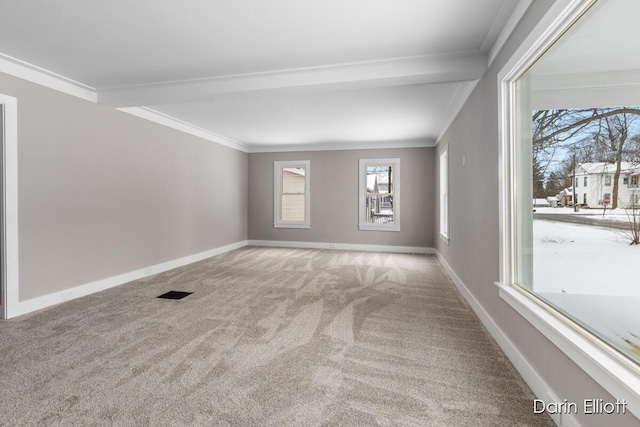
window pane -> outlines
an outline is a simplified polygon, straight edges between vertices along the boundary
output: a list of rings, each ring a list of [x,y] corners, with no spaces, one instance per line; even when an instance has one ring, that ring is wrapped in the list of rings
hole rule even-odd
[[[638,46],[632,41],[640,36],[640,27],[621,25],[633,11],[640,13],[640,2],[599,2],[517,81],[517,123],[516,160],[517,182],[513,183],[516,196],[516,249],[515,282],[560,310],[568,317],[635,362],[640,363],[640,294],[636,265],[640,251],[640,212],[636,204],[638,189],[632,185],[640,169],[640,81],[636,75],[626,74],[628,81],[612,80],[623,70],[637,70]],[[613,40],[626,55],[615,54],[611,48]]]
[[[392,192],[393,186],[393,175],[392,166],[367,166],[366,171],[366,180],[367,192],[372,193],[377,193],[379,194]]]
[[[358,218],[358,224],[359,230],[368,231],[400,231],[400,209],[401,205],[400,198],[400,158],[381,158],[379,159],[359,159]]]
[[[293,161],[274,161],[274,228],[310,228],[310,171],[311,165],[309,160],[297,160]]]
[[[392,224],[394,221],[393,198],[392,192],[393,190],[393,166],[389,165],[372,165],[366,167],[366,222],[374,224]]]
[[[282,168],[282,193],[295,193],[299,194],[301,193],[305,193],[305,168]]]
[[[366,208],[367,216],[366,220],[368,223],[387,224],[391,224],[394,222],[393,205],[393,196],[372,194],[367,194],[366,199]]]
[[[304,222],[305,218],[305,195],[291,194],[282,194],[281,199],[281,222]]]

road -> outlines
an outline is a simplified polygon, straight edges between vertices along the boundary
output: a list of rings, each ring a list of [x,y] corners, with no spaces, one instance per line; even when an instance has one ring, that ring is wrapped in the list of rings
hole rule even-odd
[[[616,221],[612,220],[604,220],[596,216],[588,215],[584,215],[576,214],[578,215],[566,214],[557,214],[537,213],[533,212],[533,219],[550,220],[560,222],[566,222],[575,224],[590,225],[598,226],[603,228],[612,229],[619,229],[626,230],[630,227],[627,222]]]

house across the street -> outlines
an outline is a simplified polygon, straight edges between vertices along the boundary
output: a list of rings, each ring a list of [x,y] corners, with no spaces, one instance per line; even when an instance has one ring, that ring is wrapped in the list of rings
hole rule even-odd
[[[576,201],[579,205],[587,207],[603,207],[607,198],[609,200],[608,205],[612,204],[614,178],[616,171],[616,163],[600,162],[593,162],[591,163],[580,163],[576,166],[575,179],[575,187]],[[620,173],[618,179],[618,205],[622,207],[637,205],[640,199],[640,189],[638,185],[640,178],[640,164],[629,162],[621,162],[620,167]]]
[[[565,207],[566,206],[572,206],[573,204],[573,189],[569,187],[562,190],[556,197],[558,201],[557,206]]]

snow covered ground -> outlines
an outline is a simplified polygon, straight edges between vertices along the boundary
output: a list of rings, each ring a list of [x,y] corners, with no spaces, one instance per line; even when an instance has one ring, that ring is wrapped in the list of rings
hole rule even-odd
[[[563,293],[629,296],[640,296],[640,245],[630,246],[625,230],[607,229],[601,227],[544,220],[533,220],[534,248],[534,290],[538,292],[556,292]]]
[[[640,361],[640,245],[629,246],[629,241],[622,230],[612,230],[594,226],[544,220],[533,220],[534,249],[534,277],[533,290],[572,316],[596,331],[603,337]],[[564,208],[550,208],[556,211]]]

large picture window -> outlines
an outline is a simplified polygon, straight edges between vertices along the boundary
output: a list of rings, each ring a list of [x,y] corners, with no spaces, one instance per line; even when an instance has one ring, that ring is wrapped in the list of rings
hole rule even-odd
[[[279,228],[310,228],[310,161],[306,160],[304,161],[278,161],[274,162],[274,227]]]
[[[359,230],[400,231],[400,158],[390,159],[360,159],[359,166]]]
[[[575,322],[629,358],[640,363],[640,288],[640,274],[632,267],[640,258],[637,231],[628,218],[639,215],[633,202],[635,190],[624,185],[623,176],[640,172],[640,106],[640,91],[636,91],[637,98],[618,96],[615,92],[600,94],[602,85],[611,85],[614,73],[630,66],[640,66],[640,61],[633,59],[638,64],[628,64],[628,59],[612,54],[610,44],[604,40],[586,45],[584,40],[596,34],[624,43],[619,25],[609,22],[611,33],[601,35],[602,13],[622,19],[631,11],[615,2],[595,5],[530,67],[517,81],[520,131],[521,139],[517,148],[516,180],[520,183],[522,196],[516,202],[518,225],[516,249],[519,254],[516,283],[552,305]],[[577,189],[584,180],[591,180],[591,187],[569,204],[558,204],[561,194],[573,184]],[[555,200],[555,207],[537,206],[533,213],[530,200]],[[640,88],[640,79],[625,82]],[[571,51],[573,66],[565,60]],[[627,49],[636,49],[633,42]]]
[[[636,266],[640,256],[640,211],[631,178],[640,174],[640,54],[637,42],[640,32],[632,17],[640,13],[640,2],[625,0],[603,2],[585,1],[557,2],[533,34],[537,39],[519,50],[500,73],[501,149],[500,197],[501,215],[501,296],[616,397],[630,399],[633,413],[640,413],[640,396],[628,392],[640,386],[640,274]]]

